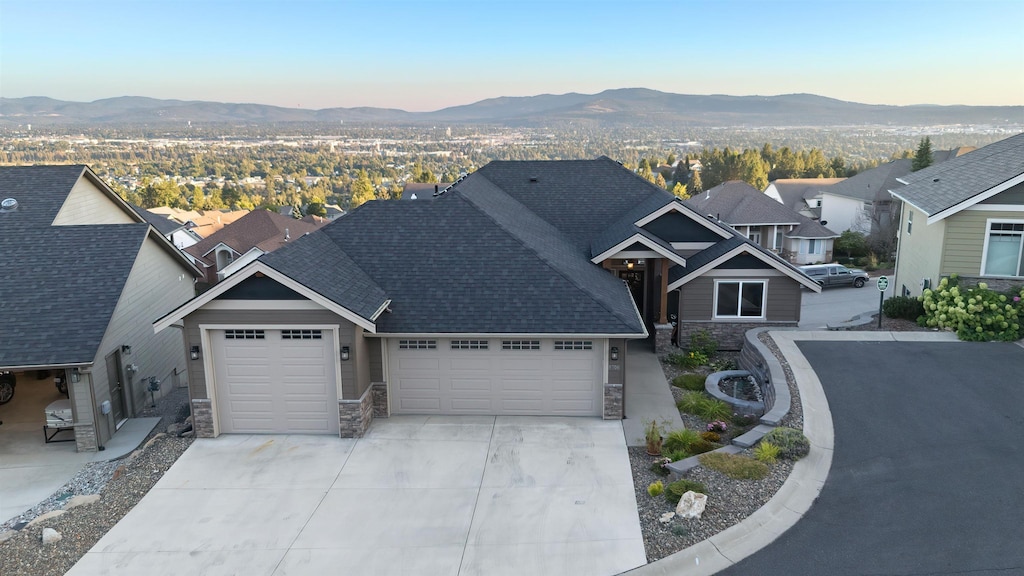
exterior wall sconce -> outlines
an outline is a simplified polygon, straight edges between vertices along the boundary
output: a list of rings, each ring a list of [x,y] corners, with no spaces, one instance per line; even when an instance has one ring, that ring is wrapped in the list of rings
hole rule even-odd
[[[190,356],[191,360],[198,360],[200,357],[200,347],[196,345],[190,346]]]
[[[340,357],[341,361],[348,361],[350,358],[350,347],[346,346],[341,347],[341,352]]]
[[[130,355],[132,351],[132,349],[130,345],[122,345],[121,348],[121,353],[125,355]]]
[[[610,350],[610,360],[613,361],[617,361],[619,358],[619,348],[617,347],[611,347]]]
[[[80,382],[80,372],[78,367],[71,369],[70,379],[72,383],[76,383]]]
[[[634,269],[634,265],[633,261],[629,260],[626,260],[626,268],[630,270]]]

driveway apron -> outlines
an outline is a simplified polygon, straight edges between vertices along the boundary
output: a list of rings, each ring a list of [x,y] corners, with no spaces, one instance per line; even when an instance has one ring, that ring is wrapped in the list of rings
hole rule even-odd
[[[98,574],[204,574],[295,575],[336,573],[469,575],[484,574],[613,575],[646,563],[627,452],[620,423],[583,418],[407,416],[375,421],[367,436],[358,440],[325,437],[236,435],[197,440],[143,499],[68,573],[74,576]]]

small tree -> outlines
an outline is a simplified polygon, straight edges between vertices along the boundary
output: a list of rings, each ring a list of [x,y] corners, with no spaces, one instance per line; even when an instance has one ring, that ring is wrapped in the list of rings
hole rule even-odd
[[[854,255],[862,255],[867,252],[868,247],[866,238],[863,233],[851,230],[846,230],[834,241],[834,250],[846,253],[847,257],[854,257]]]
[[[931,147],[930,137],[926,137],[921,140],[916,152],[912,161],[912,171],[917,171],[930,166],[933,162]]]
[[[698,194],[703,192],[703,186],[701,176],[699,170],[694,170],[691,175],[689,183],[687,188],[691,196]]]

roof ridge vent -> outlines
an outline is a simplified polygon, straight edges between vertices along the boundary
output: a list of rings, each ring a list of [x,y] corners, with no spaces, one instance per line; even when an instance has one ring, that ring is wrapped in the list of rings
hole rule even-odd
[[[4,198],[0,203],[0,212],[11,212],[16,210],[19,206],[18,201],[14,198]]]

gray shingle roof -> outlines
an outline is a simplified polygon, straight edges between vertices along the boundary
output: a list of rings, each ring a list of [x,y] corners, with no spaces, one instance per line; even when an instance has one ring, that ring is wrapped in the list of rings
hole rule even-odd
[[[792,230],[786,233],[785,236],[793,238],[838,238],[840,235],[820,224],[820,222],[801,215],[800,218],[801,224]]]
[[[731,238],[715,244],[689,257],[685,267],[677,265],[670,268],[668,282],[670,284],[693,273],[710,262],[724,255],[730,251],[748,242],[741,236],[737,234]]]
[[[783,204],[789,208],[798,211],[806,206],[806,199],[811,198],[834,185],[844,180],[843,178],[801,178],[797,179],[780,179],[770,182],[775,188],[779,195]]]
[[[72,188],[87,168],[82,165],[62,165],[58,166],[18,166],[0,167],[0,199],[13,198],[18,201],[19,206],[16,212],[8,213],[0,213],[0,229],[15,225],[33,228],[48,226],[52,223]]]
[[[1024,173],[1024,132],[978,149],[963,155],[910,174],[903,178],[907,185],[892,191],[930,216],[953,207]]]
[[[6,227],[0,237],[0,252],[3,256],[3,272],[0,277],[0,367],[61,365],[92,362],[135,260],[128,255],[137,254],[148,233],[149,225],[140,223],[112,225],[24,227],[15,233]],[[59,179],[49,182],[54,186],[62,186],[68,182]]]
[[[134,204],[130,204],[133,209],[147,222],[152,225],[159,232],[165,237],[181,229],[185,228],[187,224],[180,223],[171,219],[164,215],[154,213]]]
[[[240,255],[257,246],[264,252],[271,252],[285,245],[285,230],[291,240],[318,229],[319,224],[296,219],[266,210],[257,208],[195,244],[186,248],[185,251],[208,265],[214,265],[216,261],[215,254],[206,254],[220,243],[232,248]]]
[[[592,239],[590,252],[591,257],[595,257],[636,234],[641,233],[648,238],[658,238],[636,226],[635,222],[647,215],[674,201],[674,196],[667,194],[662,194],[655,190],[638,202],[634,206],[615,221],[610,223],[602,233]],[[659,245],[667,244],[659,238]],[[667,249],[672,250],[670,242]]]
[[[897,179],[911,174],[912,161],[908,159],[898,159],[859,173],[825,189],[827,193],[861,200],[866,202],[883,201],[891,200],[888,191],[903,186]]]
[[[796,212],[771,198],[745,182],[739,181],[728,181],[705,192],[683,202],[702,214],[712,214],[722,221],[734,226],[756,224],[796,224],[800,222],[800,217]]]

